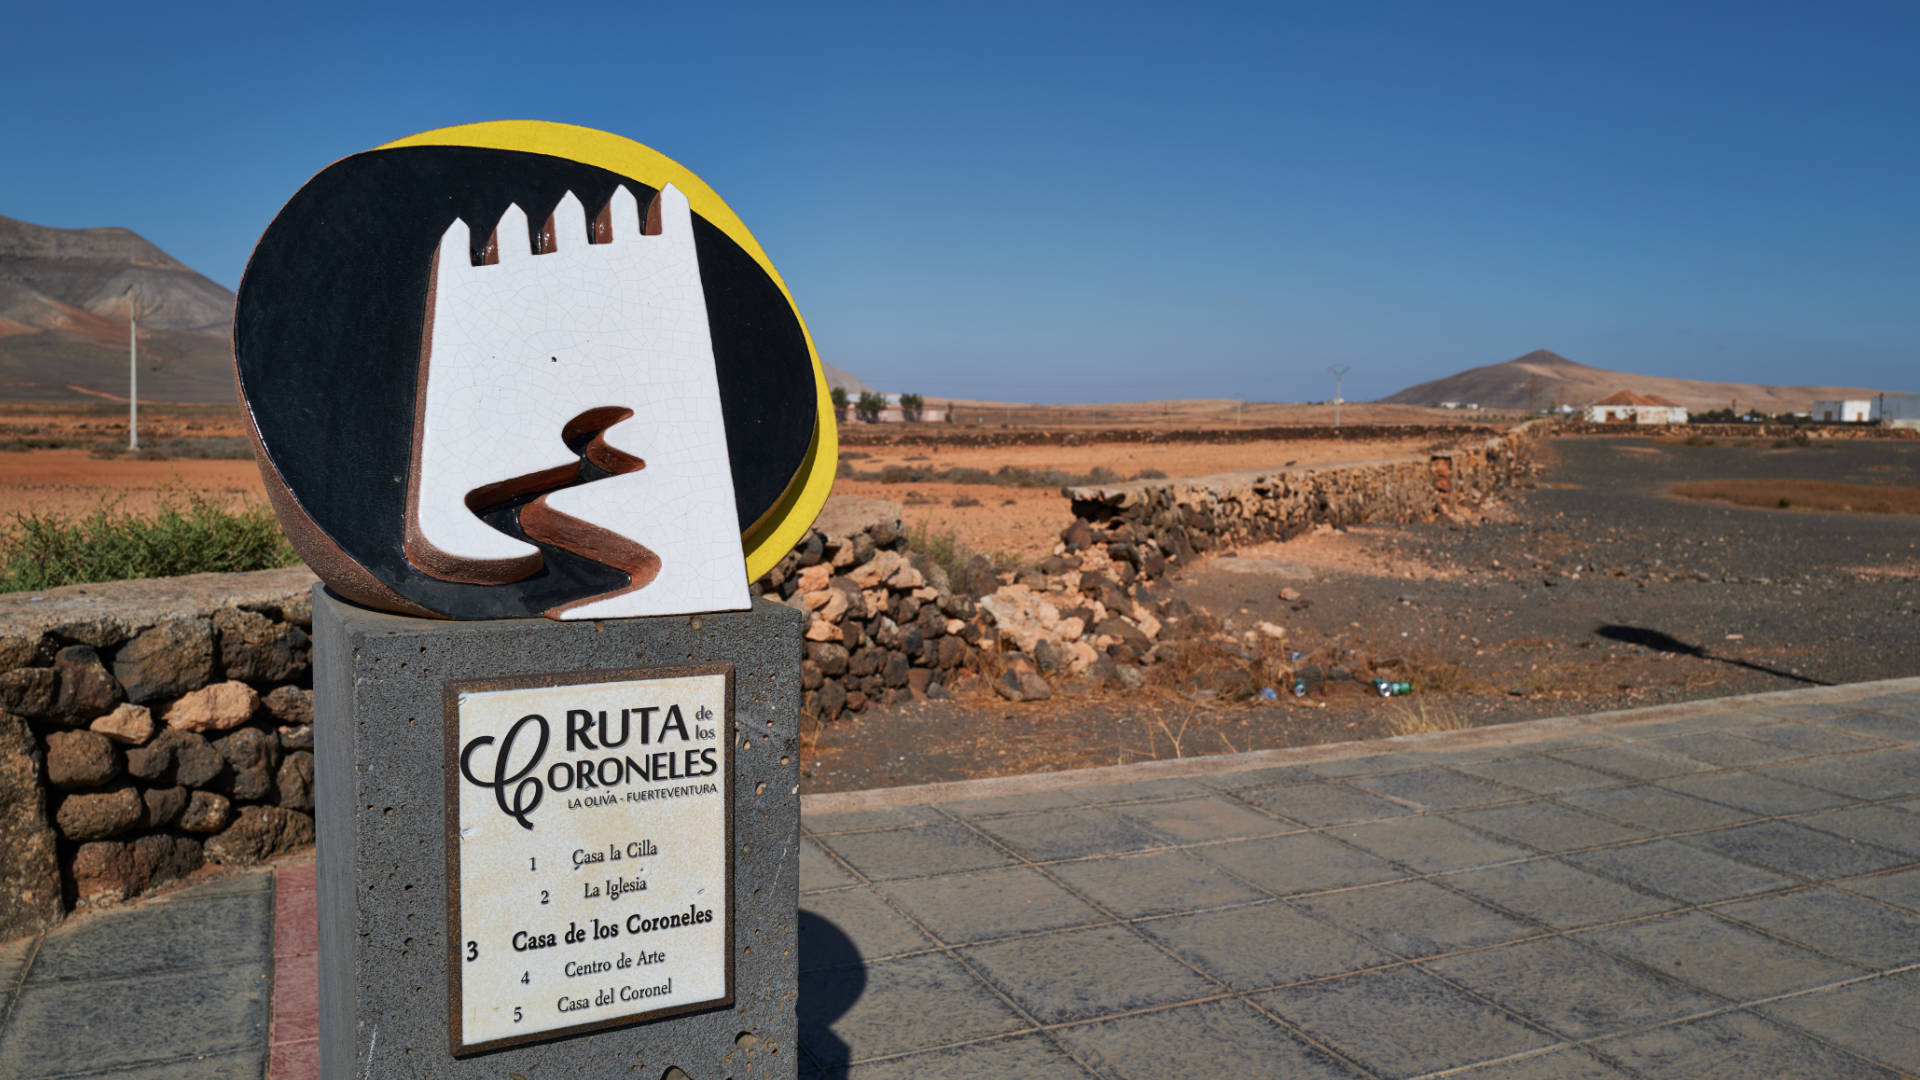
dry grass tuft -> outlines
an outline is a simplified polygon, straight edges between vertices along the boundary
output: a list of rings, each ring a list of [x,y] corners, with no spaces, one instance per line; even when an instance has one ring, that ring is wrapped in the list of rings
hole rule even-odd
[[[1408,735],[1468,729],[1473,726],[1458,710],[1437,699],[1416,696],[1392,699],[1386,704],[1385,721],[1388,728],[1394,735]]]

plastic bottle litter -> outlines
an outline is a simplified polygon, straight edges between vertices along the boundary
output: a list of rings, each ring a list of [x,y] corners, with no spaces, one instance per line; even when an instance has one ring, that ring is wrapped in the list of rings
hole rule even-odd
[[[1381,679],[1376,679],[1372,682],[1380,695],[1384,698],[1409,695],[1414,690],[1410,681],[1396,681]]]
[[[1262,688],[1259,692],[1259,697],[1263,700],[1273,701],[1278,700],[1278,694],[1274,688]]]

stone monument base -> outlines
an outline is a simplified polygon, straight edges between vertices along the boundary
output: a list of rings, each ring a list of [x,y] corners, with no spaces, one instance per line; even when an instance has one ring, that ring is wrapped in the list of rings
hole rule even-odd
[[[340,600],[321,586],[314,591],[316,787],[320,979],[320,1074],[323,1080],[609,1076],[794,1077],[797,1073],[798,726],[803,615],[763,599],[744,612],[591,622],[426,620],[369,611]],[[623,750],[580,759],[600,767],[596,787],[557,758],[602,728],[562,716],[571,691],[638,688]],[[525,687],[558,703],[537,727],[547,760],[533,754],[535,736],[468,738],[467,687]],[[716,688],[723,672],[732,715],[679,731],[639,708],[647,688],[690,677]],[[636,1020],[568,1003],[669,993],[663,986],[719,983],[724,962],[726,994],[655,1010]],[[672,860],[685,856],[723,864],[732,890],[703,889],[697,902],[668,909],[663,898],[694,875]],[[507,872],[498,846],[481,850],[482,829],[491,829],[521,857],[537,843],[539,872]],[[585,1017],[575,1028],[519,1034],[519,992],[530,1024],[555,1008]],[[612,824],[635,837],[622,845],[575,843],[578,829]],[[718,724],[706,757],[678,743]],[[711,923],[728,928],[704,953],[689,944]],[[482,914],[526,931],[478,932]],[[668,830],[661,822],[725,821],[724,827]],[[558,1006],[536,979],[559,979],[567,970]],[[627,968],[635,959],[654,968],[602,974],[600,961]],[[622,865],[582,866],[610,847],[616,863]],[[509,697],[510,716],[537,707]],[[533,944],[550,931],[556,942],[542,951]]]

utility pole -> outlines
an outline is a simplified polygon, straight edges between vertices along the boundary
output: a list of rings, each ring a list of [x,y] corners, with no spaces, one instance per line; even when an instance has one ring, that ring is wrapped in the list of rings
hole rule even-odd
[[[138,420],[137,395],[137,298],[133,291],[134,286],[130,284],[124,292],[128,304],[129,336],[129,451],[137,451],[139,447],[137,426]]]
[[[1329,367],[1328,371],[1336,377],[1336,392],[1334,400],[1335,409],[1334,426],[1336,430],[1340,425],[1340,412],[1342,401],[1342,395],[1341,388],[1344,375],[1351,370],[1351,364],[1337,364]]]

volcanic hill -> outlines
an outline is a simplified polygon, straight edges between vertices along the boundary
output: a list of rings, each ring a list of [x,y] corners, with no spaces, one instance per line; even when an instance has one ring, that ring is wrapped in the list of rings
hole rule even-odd
[[[1725,408],[1735,404],[1741,412],[1754,407],[1767,413],[1804,412],[1818,399],[1869,398],[1878,392],[1855,387],[1823,386],[1781,386],[1692,380],[1609,371],[1581,364],[1547,350],[1538,350],[1505,362],[1473,368],[1444,378],[1419,384],[1382,399],[1382,403],[1428,405],[1455,401],[1488,409],[1543,409],[1562,404],[1583,405],[1620,390],[1672,399],[1696,411]]]
[[[233,402],[230,339],[234,294],[188,267],[126,228],[63,229],[39,226],[0,215],[0,400],[23,401],[70,400],[89,397],[124,400],[127,390],[127,295],[130,288],[141,306],[139,392],[143,400],[187,402]]]

